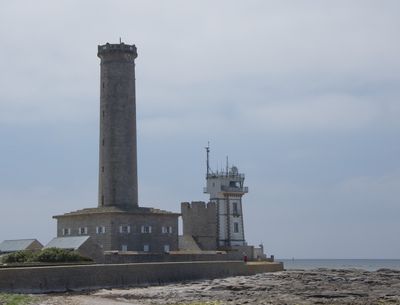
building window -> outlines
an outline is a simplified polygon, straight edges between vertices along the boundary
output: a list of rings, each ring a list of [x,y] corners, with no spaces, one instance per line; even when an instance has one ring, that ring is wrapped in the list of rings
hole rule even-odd
[[[152,227],[147,225],[143,225],[145,226],[141,226],[141,233],[151,233],[152,231]]]
[[[239,224],[240,223],[236,222],[234,224],[234,233],[239,233]]]
[[[165,253],[169,253],[170,251],[170,245],[164,245],[164,251]]]
[[[233,208],[233,213],[234,215],[238,215],[239,214],[238,211],[238,203],[237,202],[233,202],[232,204]]]
[[[143,251],[145,252],[149,252],[150,251],[150,247],[149,244],[144,244],[143,247]]]
[[[66,236],[67,235],[71,235],[71,229],[69,228],[63,228],[62,231],[62,235]]]
[[[79,235],[86,235],[88,231],[87,227],[79,227],[78,232]]]
[[[105,142],[104,137],[102,140],[102,146],[104,146]]]
[[[172,231],[172,226],[162,226],[162,233],[165,234],[170,234],[174,231]]]
[[[123,234],[127,234],[131,232],[131,229],[129,225],[121,225],[119,228],[119,232]]]
[[[128,251],[128,246],[124,244],[121,246],[121,250],[124,252]]]
[[[106,227],[104,226],[97,226],[96,229],[96,233],[98,234],[102,234],[106,233]]]

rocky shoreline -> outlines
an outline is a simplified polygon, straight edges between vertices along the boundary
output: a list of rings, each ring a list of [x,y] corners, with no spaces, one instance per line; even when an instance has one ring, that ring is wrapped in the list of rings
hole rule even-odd
[[[293,270],[280,272],[259,274],[252,276],[243,276],[201,281],[171,284],[163,286],[152,286],[139,288],[100,290],[92,292],[75,294],[49,295],[43,296],[38,304],[45,305],[100,305],[104,304],[113,305],[132,304],[139,305],[160,304],[164,305],[171,304],[213,304],[217,305],[228,304],[276,304],[280,305],[317,304],[400,304],[400,271],[384,269],[372,272],[352,269],[346,270],[315,269],[317,270]]]

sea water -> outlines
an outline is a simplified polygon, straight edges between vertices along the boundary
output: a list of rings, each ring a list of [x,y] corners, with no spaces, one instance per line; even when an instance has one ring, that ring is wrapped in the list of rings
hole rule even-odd
[[[368,271],[375,271],[379,269],[385,268],[389,269],[400,270],[400,259],[276,259],[276,260],[284,263],[284,268],[288,270],[293,269],[302,269],[307,270],[320,268],[337,269],[360,269]]]

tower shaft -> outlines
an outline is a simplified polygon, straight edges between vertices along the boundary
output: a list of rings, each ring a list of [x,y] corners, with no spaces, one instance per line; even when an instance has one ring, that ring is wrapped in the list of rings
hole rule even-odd
[[[100,99],[100,127],[99,172],[99,188],[98,203],[99,207],[106,206],[138,207],[137,156],[136,127],[135,69],[135,60],[137,53],[135,45],[117,44],[107,44],[98,46],[98,56],[101,60]]]

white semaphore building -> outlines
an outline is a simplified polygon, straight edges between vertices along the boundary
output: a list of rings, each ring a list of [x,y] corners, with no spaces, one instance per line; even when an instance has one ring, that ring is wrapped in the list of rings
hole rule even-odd
[[[239,172],[238,168],[234,166],[229,166],[228,161],[225,170],[215,172],[210,169],[209,162],[209,156],[210,148],[206,146],[207,156],[206,186],[203,193],[209,194],[209,199],[208,203],[201,201],[183,202],[181,205],[181,211],[183,223],[183,234],[182,239],[187,245],[195,243],[201,251],[227,251],[231,253],[235,253],[238,259],[244,254],[250,258],[255,258],[255,246],[248,246],[245,239],[242,200],[244,194],[248,193],[248,187],[244,186],[244,182],[245,178],[244,174]]]
[[[238,168],[234,166],[230,168],[227,161],[226,171],[218,172],[212,172],[210,169],[208,160],[209,148],[207,146],[207,168],[206,181],[207,185],[204,189],[204,193],[210,194],[209,202],[215,203],[217,210],[217,246],[220,248],[229,248],[235,246],[246,246],[244,231],[242,200],[243,195],[248,192],[248,187],[244,187],[245,174],[239,173]]]

